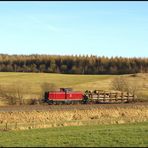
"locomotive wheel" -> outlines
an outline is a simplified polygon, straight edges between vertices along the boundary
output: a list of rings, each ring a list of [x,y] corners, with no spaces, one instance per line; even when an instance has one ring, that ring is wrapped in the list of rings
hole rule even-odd
[[[52,106],[53,102],[52,100],[48,100],[47,102],[50,106],[51,104]]]
[[[58,105],[62,105],[62,101],[58,101]]]
[[[56,105],[57,104],[54,100],[53,103],[53,105]]]

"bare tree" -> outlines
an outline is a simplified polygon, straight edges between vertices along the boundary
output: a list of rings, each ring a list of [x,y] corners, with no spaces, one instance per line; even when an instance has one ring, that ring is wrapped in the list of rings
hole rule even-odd
[[[42,91],[55,91],[57,89],[55,84],[54,83],[50,83],[44,82],[46,83],[42,83],[41,86]]]
[[[141,87],[139,83],[134,83],[131,81],[129,81],[125,78],[121,76],[119,77],[117,77],[112,80],[111,85],[111,89],[121,91],[130,93],[134,95],[137,95],[140,88]]]
[[[14,94],[16,99],[19,103],[20,104],[24,104],[24,98],[27,93],[28,95],[29,90],[29,86],[26,85],[22,83],[17,84],[13,85],[14,86],[13,91],[14,89]]]
[[[24,97],[27,91],[27,89],[26,85],[21,84],[23,83],[19,83],[17,84],[10,85],[6,86],[2,86],[4,85],[0,84],[0,97],[6,100],[7,100],[7,102],[11,105],[18,104],[16,103],[23,104],[24,102]]]
[[[128,84],[126,80],[124,79],[126,78],[124,78],[120,76],[121,77],[117,77],[112,80],[111,84],[111,88],[114,90],[123,91],[127,91],[128,87]]]
[[[45,92],[52,91],[53,91],[57,90],[57,86],[53,83],[49,83],[45,82],[46,83],[42,83],[41,86],[41,97],[44,98]]]

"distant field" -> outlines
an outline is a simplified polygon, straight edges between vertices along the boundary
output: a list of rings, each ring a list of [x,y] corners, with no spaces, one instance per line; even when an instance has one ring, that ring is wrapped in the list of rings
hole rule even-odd
[[[148,133],[148,125],[147,121],[142,123],[138,123],[114,125],[97,125],[89,126],[67,127],[61,127],[42,129],[36,129],[20,131],[14,131],[0,132],[0,147],[19,147],[17,146],[26,147],[79,147],[148,147],[148,139],[147,141]]]
[[[120,75],[73,75],[59,74],[39,73],[24,73],[6,72],[0,72],[0,84],[5,86],[12,85],[22,84],[23,86],[27,86],[27,87],[29,91],[29,97],[38,97],[41,91],[41,87],[40,87],[44,82],[53,83],[58,87],[56,88],[65,87],[71,87],[75,90],[77,90],[84,91],[88,89],[92,90],[97,89],[106,90],[110,90],[111,88],[111,83],[112,79],[119,76]],[[136,84],[140,82],[141,86],[140,90],[141,94],[147,97],[148,95],[148,74],[136,74],[135,78],[131,75],[122,75],[126,78]]]
[[[107,86],[111,79],[116,76],[106,75],[75,75],[57,74],[38,73],[17,73],[11,72],[13,73],[8,72],[4,73],[5,72],[1,72],[0,75],[0,83],[6,85],[21,83],[31,87],[31,93],[38,93],[40,90],[40,85],[45,82],[52,83],[56,84],[57,87],[72,87],[77,90],[85,90],[92,87],[92,85],[96,85],[92,88],[107,88],[110,86]],[[100,86],[101,85],[103,86]]]

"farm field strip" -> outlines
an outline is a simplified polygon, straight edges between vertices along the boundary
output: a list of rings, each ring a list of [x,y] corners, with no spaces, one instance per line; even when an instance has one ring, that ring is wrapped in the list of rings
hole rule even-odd
[[[8,126],[9,124],[9,127],[15,128],[15,124],[17,124],[16,128],[20,129],[41,128],[49,127],[62,126],[82,125],[97,124],[121,124],[126,123],[139,122],[148,121],[148,106],[144,105],[132,105],[134,106],[121,107],[119,106],[102,108],[82,109],[62,110],[47,110],[41,111],[37,110],[27,111],[18,111],[0,112],[0,127],[3,128]]]

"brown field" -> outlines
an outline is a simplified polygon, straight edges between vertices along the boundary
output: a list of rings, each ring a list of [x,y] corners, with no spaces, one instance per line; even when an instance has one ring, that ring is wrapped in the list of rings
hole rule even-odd
[[[24,106],[20,109],[14,106],[9,108],[5,107],[1,108],[0,113],[0,129],[21,129],[42,128],[50,127],[63,126],[91,125],[100,124],[119,124],[126,123],[139,122],[148,121],[148,103],[134,103],[130,104],[107,104],[85,105],[73,105],[56,106],[38,106],[40,105],[34,106],[30,106],[30,109],[28,106]],[[12,111],[9,110],[12,109]]]

